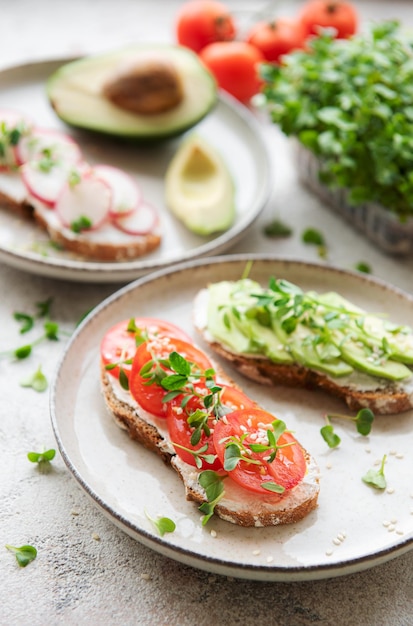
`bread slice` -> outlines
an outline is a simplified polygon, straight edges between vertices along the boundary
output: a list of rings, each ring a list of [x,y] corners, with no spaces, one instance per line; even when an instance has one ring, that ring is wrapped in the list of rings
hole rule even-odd
[[[197,295],[194,301],[194,309],[193,320],[195,328],[211,350],[230,363],[241,374],[254,381],[268,386],[283,385],[290,387],[322,390],[334,396],[343,400],[352,411],[357,411],[363,408],[369,408],[376,414],[394,414],[413,409],[413,378],[405,382],[395,382],[361,373],[357,373],[344,377],[336,378],[298,364],[282,364],[272,361],[268,358],[251,354],[237,354],[221,343],[214,339],[207,327],[207,308],[208,294],[207,289],[203,289]]]
[[[128,234],[114,227],[109,222],[95,231],[84,231],[80,233],[76,233],[62,224],[52,209],[46,207],[39,201],[28,194],[17,172],[1,172],[0,177],[0,207],[18,214],[28,219],[32,219],[47,232],[51,240],[63,249],[87,259],[111,262],[112,261],[128,261],[150,253],[160,246],[162,238],[159,228],[143,235],[134,235]]]
[[[225,492],[224,496],[215,507],[214,512],[222,519],[237,525],[248,527],[261,527],[298,522],[316,508],[319,491],[319,470],[314,458],[304,450],[307,466],[307,473],[297,486],[281,495],[274,494],[260,495],[249,492],[238,485],[227,476],[224,485]],[[147,413],[140,408],[129,393],[123,390],[117,380],[102,365],[101,370],[101,383],[103,396],[108,410],[119,426],[127,431],[130,437],[160,456],[164,462],[176,471],[183,482],[187,500],[193,501],[199,505],[207,501],[206,493],[198,481],[200,470],[180,460],[168,438],[168,433],[161,420]],[[227,384],[233,384],[230,380]]]

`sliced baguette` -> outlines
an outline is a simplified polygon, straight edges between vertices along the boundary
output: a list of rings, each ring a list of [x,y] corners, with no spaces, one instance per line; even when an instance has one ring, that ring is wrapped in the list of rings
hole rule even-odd
[[[308,470],[302,481],[294,488],[282,495],[272,494],[262,496],[249,492],[238,485],[227,476],[224,481],[225,495],[215,507],[215,513],[222,519],[237,525],[248,527],[261,527],[298,522],[316,508],[319,491],[319,472],[316,462],[308,452],[304,451]],[[103,396],[108,410],[119,426],[127,431],[130,437],[158,455],[177,472],[183,482],[187,500],[193,501],[199,505],[207,501],[206,494],[198,481],[200,470],[184,462],[176,454],[161,420],[148,414],[140,408],[129,393],[124,391],[116,379],[101,366],[101,383]],[[234,384],[227,379],[227,384]]]
[[[193,320],[195,328],[211,350],[230,363],[241,374],[254,381],[268,386],[281,385],[297,388],[305,388],[315,390],[322,390],[345,401],[348,407],[353,411],[357,411],[363,408],[370,408],[375,414],[394,414],[413,409],[413,382],[410,378],[408,382],[394,382],[362,373],[340,378],[334,378],[299,364],[282,364],[274,362],[267,358],[251,354],[237,354],[221,343],[215,340],[208,330],[207,325],[207,317],[208,295],[207,289],[202,289],[195,298]]]

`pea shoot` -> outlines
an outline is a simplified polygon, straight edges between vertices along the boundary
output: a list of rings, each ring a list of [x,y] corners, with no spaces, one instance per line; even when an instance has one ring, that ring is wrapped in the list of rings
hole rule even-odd
[[[382,459],[379,470],[371,469],[362,477],[363,482],[374,488],[379,490],[383,490],[386,488],[387,484],[386,478],[384,473],[384,469],[387,458],[387,455],[384,455]]]
[[[175,522],[171,519],[167,517],[160,517],[154,518],[150,516],[145,509],[145,514],[148,519],[154,526],[162,538],[166,533],[171,533],[175,531],[176,527]]]
[[[286,238],[291,236],[293,232],[292,228],[288,225],[279,219],[274,219],[266,224],[264,227],[263,232],[265,236],[273,238]]]
[[[39,366],[35,372],[30,376],[20,381],[20,386],[28,388],[29,387],[38,392],[44,392],[48,386],[48,382],[46,377],[42,371],[41,366]]]
[[[325,239],[323,234],[318,230],[314,228],[307,228],[302,234],[302,242],[308,245],[313,245],[317,247],[319,257],[325,259],[327,256],[327,247]]]
[[[374,414],[369,408],[363,408],[354,416],[349,416],[341,414],[337,414],[333,413],[325,416],[327,424],[321,428],[320,432],[327,445],[331,448],[335,448],[341,443],[341,439],[335,432],[330,420],[335,418],[342,419],[354,422],[356,426],[357,432],[363,436],[366,436],[370,434],[374,418]]]
[[[41,452],[28,452],[27,457],[30,462],[39,464],[40,467],[43,464],[48,464],[55,458],[56,450],[52,448]]]
[[[4,547],[15,555],[17,562],[20,567],[25,567],[29,564],[36,558],[37,554],[37,549],[30,545],[25,545],[18,547],[8,544]]]
[[[204,488],[207,498],[207,502],[202,503],[199,507],[199,509],[204,515],[202,519],[202,525],[205,526],[214,513],[215,507],[224,496],[225,493],[224,488],[223,481],[225,477],[212,470],[205,470],[199,474],[198,479],[199,484]]]

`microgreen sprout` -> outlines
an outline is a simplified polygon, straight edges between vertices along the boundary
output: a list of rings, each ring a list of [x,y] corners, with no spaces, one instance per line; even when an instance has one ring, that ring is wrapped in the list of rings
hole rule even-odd
[[[20,547],[16,547],[8,544],[5,544],[6,549],[15,554],[16,560],[20,567],[25,567],[35,559],[37,555],[37,551],[36,548],[30,545],[24,545]]]
[[[358,262],[355,266],[355,269],[361,273],[370,274],[372,273],[372,269],[370,265],[368,263],[364,262],[360,261],[362,262]]]
[[[314,228],[308,228],[302,232],[302,242],[308,245],[312,245],[317,246],[318,250],[318,255],[322,258],[327,258],[327,248],[324,236],[320,231]]]
[[[356,426],[357,432],[363,436],[366,436],[370,434],[374,418],[374,413],[369,408],[362,408],[355,416],[351,416],[335,413],[329,414],[325,416],[327,424],[320,429],[320,433],[330,448],[337,447],[341,441],[340,437],[335,433],[330,420],[334,418],[342,419],[354,422]]]
[[[173,446],[187,452],[193,456],[197,469],[201,469],[204,461],[208,464],[212,465],[218,456],[214,454],[207,454],[208,444],[206,444],[195,450],[186,447],[176,443],[172,442]]]
[[[207,498],[207,502],[202,503],[199,508],[199,509],[204,515],[202,519],[202,524],[204,527],[214,513],[215,507],[224,496],[225,493],[223,483],[225,477],[212,470],[205,470],[199,474],[198,479],[199,484],[204,488]]]
[[[70,229],[75,233],[80,233],[84,230],[87,230],[91,228],[92,224],[92,222],[89,217],[81,215],[78,219],[73,221],[70,225]]]
[[[54,459],[56,455],[56,451],[53,447],[48,450],[44,450],[43,452],[28,452],[27,455],[28,460],[32,463],[37,463],[39,469],[43,471],[49,470],[50,466],[50,462]]]
[[[279,219],[274,219],[265,225],[263,230],[264,234],[268,237],[279,238],[283,238],[288,237],[292,235],[292,228]]]
[[[162,537],[167,533],[171,533],[175,531],[176,527],[175,522],[171,519],[167,517],[160,517],[154,518],[150,516],[145,509],[145,514],[148,519],[154,526]]]
[[[363,482],[377,489],[382,490],[386,488],[387,484],[384,472],[385,462],[386,464],[387,455],[384,455],[382,459],[379,470],[371,469],[362,477]]]
[[[42,371],[41,366],[39,366],[35,372],[30,376],[20,381],[20,386],[25,387],[30,387],[34,390],[38,392],[42,392],[46,390],[48,386],[48,382],[46,377]]]

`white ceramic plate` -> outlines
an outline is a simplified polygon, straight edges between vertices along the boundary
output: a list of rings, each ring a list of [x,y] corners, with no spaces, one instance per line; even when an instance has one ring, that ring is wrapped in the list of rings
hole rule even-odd
[[[301,442],[317,458],[321,474],[321,488],[318,508],[298,524],[270,528],[241,528],[213,517],[203,529],[196,505],[186,501],[180,478],[153,454],[129,439],[126,433],[117,427],[107,412],[100,394],[99,375],[99,343],[106,330],[120,320],[139,315],[164,318],[191,332],[191,305],[195,293],[210,281],[240,278],[248,259],[254,260],[250,276],[266,284],[271,275],[288,279],[305,289],[336,290],[368,310],[387,313],[397,322],[413,320],[413,298],[369,277],[315,264],[249,255],[235,255],[181,264],[174,269],[144,277],[117,292],[96,308],[74,335],[61,362],[53,389],[51,403],[52,420],[60,450],[71,472],[94,501],[113,522],[139,541],[171,558],[215,573],[260,580],[297,580],[330,577],[366,569],[405,552],[413,547],[413,455],[411,451],[412,411],[396,416],[377,417],[370,437],[359,436],[353,424],[335,422],[335,429],[343,441],[338,449],[329,450],[319,432],[327,412],[349,413],[340,402],[322,393],[261,386],[245,380],[225,366],[229,374],[266,408],[286,421]],[[389,455],[385,470],[389,489],[383,493],[367,486],[360,478],[385,454]],[[145,510],[153,517],[168,516],[177,523],[176,531],[161,538],[146,517]]]
[[[34,224],[24,221],[4,210],[0,210],[0,261],[29,272],[53,277],[78,281],[103,282],[128,281],[150,271],[168,267],[173,263],[223,252],[243,236],[262,210],[269,195],[269,160],[259,125],[249,110],[222,93],[215,109],[193,129],[204,137],[221,152],[233,176],[236,188],[236,218],[232,227],[225,232],[215,236],[201,237],[191,233],[169,213],[164,203],[163,190],[163,179],[167,166],[182,140],[182,137],[158,145],[139,147],[135,144],[70,129],[63,125],[52,111],[45,94],[45,82],[48,76],[68,59],[17,66],[0,72],[0,107],[16,109],[29,115],[38,125],[66,130],[78,141],[87,160],[92,163],[105,162],[122,168],[136,178],[142,189],[145,199],[159,209],[164,239],[158,250],[139,259],[127,262],[93,262],[80,259],[67,252],[57,252],[47,244],[47,236]]]

